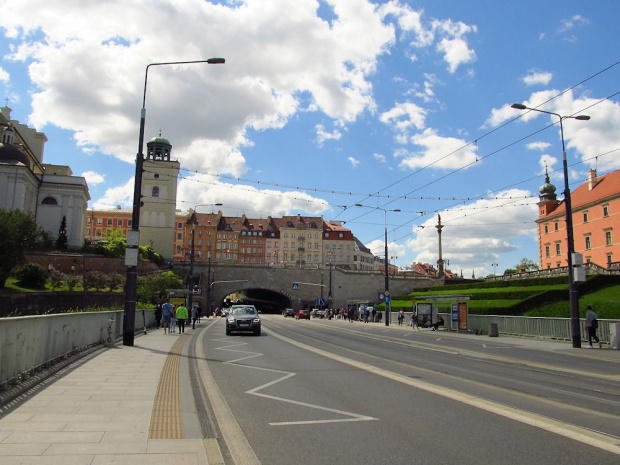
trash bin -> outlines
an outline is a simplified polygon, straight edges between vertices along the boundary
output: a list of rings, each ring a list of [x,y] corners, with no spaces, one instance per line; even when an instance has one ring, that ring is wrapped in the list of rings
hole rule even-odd
[[[499,336],[498,325],[497,323],[489,323],[489,329],[488,333],[489,337],[497,337]]]

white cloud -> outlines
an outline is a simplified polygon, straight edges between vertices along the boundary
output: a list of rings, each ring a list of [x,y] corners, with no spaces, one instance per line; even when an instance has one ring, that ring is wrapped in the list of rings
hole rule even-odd
[[[321,124],[317,124],[315,127],[316,131],[316,140],[319,146],[322,146],[325,141],[330,140],[336,140],[334,141],[340,140],[342,135],[340,131],[335,130],[330,133],[325,131],[325,127]]]
[[[376,160],[382,163],[384,163],[386,162],[386,158],[385,155],[380,154],[376,153],[372,155],[375,159]]]
[[[468,278],[473,270],[477,276],[486,275],[492,272],[491,265],[501,255],[519,250],[518,240],[523,237],[534,237],[537,225],[531,220],[539,215],[536,204],[537,199],[528,199],[530,192],[513,188],[488,198],[481,199],[465,206],[439,212],[444,227],[442,231],[442,254],[444,259],[450,262],[448,268],[457,273],[462,269]],[[438,257],[437,215],[433,215],[423,223],[424,228],[414,227],[412,236],[407,241],[407,248],[416,255],[412,262],[418,262],[436,264]],[[539,257],[526,257],[537,262]]]
[[[580,15],[575,15],[570,18],[561,20],[560,32],[565,32],[571,30],[576,27],[582,25],[588,24],[590,20]]]
[[[353,168],[357,167],[359,165],[360,161],[355,159],[354,157],[347,157],[348,161],[352,164]]]
[[[174,142],[175,154],[182,157],[184,165],[193,169],[212,167],[223,172],[239,172],[247,169],[240,151],[246,144],[249,130],[281,129],[299,110],[300,95],[311,95],[311,106],[341,124],[352,122],[365,110],[374,108],[371,83],[368,78],[375,70],[377,60],[394,40],[394,26],[384,23],[374,4],[367,2],[338,2],[332,5],[337,19],[329,25],[316,15],[316,0],[296,0],[292,9],[289,0],[248,0],[239,4],[215,4],[191,1],[163,1],[145,8],[143,1],[133,0],[90,4],[86,9],[80,0],[66,0],[61,9],[53,2],[25,0],[4,5],[3,26],[9,36],[21,41],[11,58],[28,62],[33,87],[31,123],[41,130],[50,123],[75,132],[76,141],[86,150],[98,149],[128,162],[133,161],[146,65],[153,62],[192,60],[221,55],[228,61],[223,65],[198,64],[150,67],[148,77],[146,131],[147,140],[161,129],[165,137]],[[217,149],[220,166],[206,159],[212,155],[207,151],[214,143]]]
[[[548,90],[533,93],[524,104],[528,107],[533,108],[543,105],[540,109],[550,112],[568,116],[586,114],[592,118],[588,121],[580,121],[573,119],[567,119],[563,120],[565,145],[567,150],[573,149],[577,151],[585,165],[574,175],[579,179],[579,172],[585,173],[588,168],[597,166],[601,172],[620,168],[620,159],[614,151],[620,148],[620,104],[606,99],[594,98],[587,96],[575,97],[572,91],[566,91],[561,96],[559,90]],[[507,104],[501,108],[492,110],[492,116],[486,121],[493,127],[500,125],[506,120],[518,116],[519,110],[512,109]],[[521,121],[526,122],[539,118],[547,118],[549,123],[558,123],[558,117],[534,111],[523,110]],[[558,126],[558,143],[560,143],[559,130]]]
[[[393,128],[401,138],[400,140],[404,142],[408,133],[412,128],[420,130],[424,129],[425,125],[425,117],[428,111],[411,102],[397,103],[396,106],[380,115],[379,120],[384,123],[392,126]]]
[[[124,207],[128,207],[133,204],[134,182],[134,178],[132,177],[123,185],[107,189],[105,195],[100,199],[94,202],[90,208],[95,209],[108,209],[115,208],[118,204]]]
[[[403,158],[399,166],[414,169],[431,165],[435,168],[446,169],[450,169],[461,168],[472,163],[477,159],[474,147],[468,144],[465,140],[449,137],[442,137],[437,134],[435,130],[429,128],[423,132],[412,137],[410,141],[414,144],[425,148],[422,152],[414,153],[405,151],[401,151],[396,155]]]
[[[0,81],[7,83],[10,81],[10,76],[8,72],[6,71],[1,67],[0,68]]]
[[[535,142],[529,143],[525,146],[529,149],[532,150],[536,150],[543,151],[547,149],[551,144],[547,142],[546,142],[538,141],[540,142]]]
[[[94,185],[99,184],[105,181],[105,176],[100,174],[93,171],[86,171],[81,174],[82,177],[84,177],[88,185]]]
[[[547,85],[551,80],[553,76],[552,73],[546,72],[532,72],[523,78],[523,82],[528,86],[537,85]]]

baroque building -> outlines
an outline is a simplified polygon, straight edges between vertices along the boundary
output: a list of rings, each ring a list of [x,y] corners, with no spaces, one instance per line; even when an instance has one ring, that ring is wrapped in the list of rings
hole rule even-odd
[[[11,119],[11,108],[3,107],[0,112],[0,127],[3,131],[0,146],[0,208],[7,210],[17,209],[23,212],[32,212],[38,224],[50,233],[53,238],[57,238],[64,217],[66,221],[67,247],[71,249],[79,249],[83,245],[87,203],[90,198],[86,180],[82,177],[74,176],[69,166],[43,163],[44,146],[47,139],[45,134]]]
[[[610,267],[614,262],[618,262],[620,255],[620,245],[617,238],[620,233],[620,169],[599,177],[595,169],[590,169],[586,182],[577,187],[571,194],[574,246],[575,252],[583,254],[584,263],[592,262],[603,267]],[[541,269],[549,269],[567,266],[567,239],[565,202],[557,200],[554,187],[546,174],[544,185],[540,188],[539,215],[537,222],[538,233],[539,265]]]

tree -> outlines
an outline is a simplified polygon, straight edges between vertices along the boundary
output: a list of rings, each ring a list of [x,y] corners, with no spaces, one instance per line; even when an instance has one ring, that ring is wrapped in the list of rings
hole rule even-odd
[[[56,240],[56,248],[59,250],[67,250],[67,229],[66,231],[67,223],[66,216],[63,216],[61,222],[59,229],[58,236]]]
[[[46,248],[51,242],[50,234],[42,229],[37,223],[32,213],[24,213],[18,210],[10,210],[0,209],[0,288],[4,287],[12,269],[18,264],[23,262],[24,255],[24,251]]]
[[[121,230],[106,231],[106,237],[105,242],[103,246],[104,254],[109,257],[121,258],[125,256],[126,243],[126,239],[123,234]]]
[[[534,262],[526,258],[522,258],[521,260],[515,267],[516,270],[533,271],[538,270],[539,266]]]

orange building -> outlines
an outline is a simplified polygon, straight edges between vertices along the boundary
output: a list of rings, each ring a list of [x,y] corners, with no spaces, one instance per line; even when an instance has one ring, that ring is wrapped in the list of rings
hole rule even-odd
[[[84,235],[85,243],[104,241],[108,233],[119,229],[125,237],[128,230],[132,229],[132,209],[118,206],[116,208],[103,210],[87,210],[86,215],[86,221]],[[187,220],[187,214],[178,212],[175,216],[175,252],[173,258],[175,260],[183,260],[184,252],[185,224]]]
[[[571,193],[574,246],[575,252],[583,254],[584,263],[591,262],[607,268],[620,257],[620,247],[617,237],[620,232],[620,169],[597,178],[597,170],[590,170],[587,182],[579,186]],[[536,221],[538,228],[539,262],[541,270],[567,266],[567,243],[565,202],[556,200],[555,187],[549,181],[547,174],[544,185],[540,188],[539,217]]]

